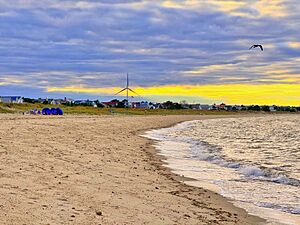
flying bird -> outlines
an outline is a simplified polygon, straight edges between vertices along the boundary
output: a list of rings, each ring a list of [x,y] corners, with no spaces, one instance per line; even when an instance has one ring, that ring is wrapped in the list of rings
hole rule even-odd
[[[262,45],[252,45],[249,49],[249,50],[253,48],[259,47],[261,50],[262,52],[263,50],[263,49]]]

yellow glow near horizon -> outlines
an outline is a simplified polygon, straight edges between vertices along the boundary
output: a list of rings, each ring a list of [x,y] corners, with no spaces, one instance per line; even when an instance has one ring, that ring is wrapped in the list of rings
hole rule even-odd
[[[228,70],[232,69],[236,67],[236,65],[232,64],[213,64],[213,65],[198,67],[195,68],[191,70],[186,71],[182,72],[184,73],[184,76],[193,76],[201,74],[210,73],[223,70]]]
[[[265,16],[278,17],[282,17],[287,15],[287,10],[286,10],[284,2],[281,0],[271,0],[273,1],[267,0],[261,0],[256,2],[255,7],[259,12],[261,15]]]
[[[171,85],[148,87],[133,87],[134,90],[142,96],[149,97],[157,95],[166,96],[177,96],[196,97],[208,99],[217,103],[220,102],[224,102],[227,104],[258,104],[262,105],[266,104],[271,105],[275,104],[278,105],[289,105],[296,106],[300,105],[300,84],[225,84],[219,85]],[[108,94],[111,95],[122,89],[118,87],[104,88],[100,88],[78,87],[70,86],[68,87],[54,87],[48,88],[47,92],[71,92]]]
[[[288,46],[292,48],[300,48],[300,42],[288,42]]]
[[[264,72],[266,75],[274,75],[278,74],[279,75],[286,74],[291,72],[291,70],[287,69],[280,69],[282,70],[278,69],[276,70],[271,70]]]
[[[2,78],[1,79],[0,84],[1,86],[6,85],[16,84],[20,84],[24,83],[24,80],[19,79],[14,77],[4,77]]]
[[[168,8],[188,8],[198,6],[201,4],[199,1],[195,0],[187,0],[179,2],[170,0],[167,0],[162,2],[162,6]]]
[[[256,0],[249,4],[245,1],[235,0],[212,0],[208,1],[190,0],[174,1],[176,0],[165,0],[167,1],[162,1],[161,5],[166,8],[188,9],[197,10],[207,7],[211,6],[215,9],[222,12],[227,13],[234,16],[251,17],[256,17],[256,16],[244,11],[238,10],[244,7],[251,8],[258,11],[259,16],[282,17],[287,15],[287,10],[282,0]]]

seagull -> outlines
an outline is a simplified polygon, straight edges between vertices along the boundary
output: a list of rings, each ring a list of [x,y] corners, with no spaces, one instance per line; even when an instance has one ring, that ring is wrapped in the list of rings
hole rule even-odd
[[[263,50],[263,49],[262,45],[252,45],[249,49],[249,50],[253,48],[259,47],[261,50],[262,52]]]

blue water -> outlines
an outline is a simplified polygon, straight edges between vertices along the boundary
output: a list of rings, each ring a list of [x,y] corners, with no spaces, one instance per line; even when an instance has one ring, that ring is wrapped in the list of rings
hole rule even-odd
[[[166,128],[147,132],[145,136],[157,141],[155,145],[161,155],[165,155],[167,165],[176,173],[196,179],[196,181],[188,181],[188,185],[200,186],[217,192],[233,200],[236,205],[244,208],[250,213],[267,219],[269,224],[300,224],[300,129],[297,125],[300,121],[300,116],[267,116],[265,117],[233,118],[202,120],[182,123],[170,128]]]

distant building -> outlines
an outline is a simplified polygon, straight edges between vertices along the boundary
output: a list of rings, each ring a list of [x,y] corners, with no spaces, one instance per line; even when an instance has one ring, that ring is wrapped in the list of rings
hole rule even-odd
[[[200,110],[200,104],[190,104],[188,108],[196,110]]]
[[[216,107],[220,110],[226,110],[227,108],[225,103],[222,103]]]
[[[35,100],[39,103],[45,103],[43,102],[48,101],[48,99],[37,98],[39,99]]]
[[[211,110],[212,108],[210,105],[206,104],[200,104],[199,107],[200,110]]]
[[[184,109],[191,109],[192,107],[193,106],[187,103],[180,103],[181,107]]]
[[[119,103],[120,102],[114,101],[110,102],[101,102],[104,106],[104,107],[108,108],[113,107],[117,107]]]
[[[65,98],[60,100],[60,102],[61,104],[74,103],[74,99],[69,98],[65,97]]]
[[[276,109],[276,106],[269,106],[269,110],[272,112],[278,111]]]
[[[159,103],[157,103],[149,102],[149,109],[157,109],[161,108],[161,104]]]
[[[89,106],[97,107],[97,103],[96,105],[95,101],[85,100],[76,100],[73,102],[75,106],[76,105]]]
[[[240,110],[238,111],[242,110],[242,106],[240,105],[234,105],[233,108],[233,110]]]
[[[62,102],[58,99],[52,99],[50,102],[50,104],[55,105],[60,105],[61,103]]]
[[[48,103],[55,105],[65,104],[70,103],[74,103],[74,100],[72,99],[67,99],[66,97],[63,99],[50,99],[46,100]],[[87,104],[92,101],[84,100],[78,100],[77,103],[78,101],[80,105],[80,102],[87,103]],[[43,101],[42,102],[46,101],[45,100]]]
[[[141,108],[145,109],[150,108],[149,103],[147,101],[143,101],[141,102],[131,102],[131,107],[134,108]]]
[[[19,96],[0,96],[0,102],[7,103],[23,103],[23,97]]]

